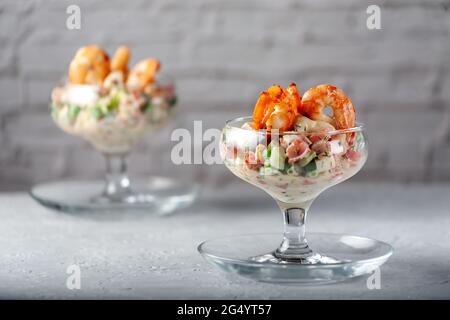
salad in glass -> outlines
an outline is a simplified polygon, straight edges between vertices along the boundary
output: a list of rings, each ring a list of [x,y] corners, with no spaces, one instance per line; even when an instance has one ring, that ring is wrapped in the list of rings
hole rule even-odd
[[[296,84],[292,83],[286,88],[275,84],[259,95],[252,117],[241,117],[226,122],[221,138],[221,153],[227,168],[238,177],[262,189],[275,199],[283,214],[284,224],[283,238],[276,234],[249,234],[218,238],[201,243],[198,249],[205,259],[225,271],[260,281],[271,282],[323,283],[339,281],[367,273],[385,262],[392,253],[392,247],[385,243],[368,238],[332,233],[308,234],[308,242],[306,238],[305,222],[309,208],[318,195],[326,189],[355,175],[363,166],[367,158],[367,142],[363,126],[356,123],[356,113],[352,102],[342,90],[330,84],[322,84],[309,89],[301,96]]]
[[[197,185],[163,177],[152,177],[148,179],[130,180],[127,173],[126,159],[138,140],[151,131],[156,131],[166,124],[174,113],[177,100],[174,83],[170,78],[160,73],[161,65],[159,59],[149,58],[141,60],[130,69],[128,68],[131,52],[127,46],[119,47],[110,60],[106,51],[96,45],[88,45],[79,49],[70,63],[66,80],[54,88],[51,95],[51,115],[55,123],[65,132],[83,138],[103,154],[106,161],[105,181],[66,181],[35,186],[31,191],[31,195],[43,205],[62,211],[76,212],[113,211],[127,209],[143,209],[159,213],[168,213],[190,204],[197,194]]]
[[[151,58],[140,61],[129,71],[127,66],[130,55],[130,49],[126,47],[119,47],[110,62],[105,51],[97,46],[93,45],[80,48],[71,63],[69,69],[68,82],[53,89],[52,94],[51,112],[54,120],[62,130],[85,139],[101,152],[107,154],[121,154],[129,152],[136,142],[144,133],[161,125],[166,121],[176,103],[175,89],[173,83],[165,81],[157,81],[157,75],[160,68],[160,63],[157,59]]]
[[[327,85],[319,86],[306,92],[301,101],[295,84],[291,84],[287,89],[274,85],[261,94],[256,105],[253,118],[241,118],[228,123],[223,130],[222,146],[225,165],[237,176],[263,189],[280,201],[288,203],[297,203],[313,199],[325,188],[350,177],[359,171],[367,157],[367,149],[364,148],[365,140],[360,130],[350,130],[355,124],[354,108],[341,90],[333,86]],[[323,94],[333,95],[335,100],[347,99],[341,106],[336,108],[334,117],[329,117],[323,112],[316,112],[317,108],[323,109],[328,101],[317,100]],[[310,104],[315,104],[314,109]]]

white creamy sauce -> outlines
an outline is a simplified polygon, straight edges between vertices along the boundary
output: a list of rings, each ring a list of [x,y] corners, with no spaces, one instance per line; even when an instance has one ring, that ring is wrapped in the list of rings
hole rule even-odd
[[[62,99],[64,103],[73,104],[77,105],[81,107],[84,107],[92,105],[96,103],[99,97],[98,86],[92,85],[68,85],[65,90]]]

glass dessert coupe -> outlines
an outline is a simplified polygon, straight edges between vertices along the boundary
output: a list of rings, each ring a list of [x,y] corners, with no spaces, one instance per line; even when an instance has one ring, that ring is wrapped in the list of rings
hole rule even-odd
[[[157,74],[155,82],[149,91],[138,94],[128,91],[112,72],[102,86],[87,84],[73,84],[65,81],[54,89],[52,96],[51,114],[54,121],[63,131],[86,140],[99,152],[104,156],[106,163],[106,172],[104,181],[62,181],[35,185],[30,192],[31,196],[44,206],[61,211],[76,213],[99,211],[120,211],[132,209],[144,210],[149,213],[166,214],[187,206],[193,202],[198,192],[197,184],[163,177],[153,177],[132,180],[128,177],[126,159],[139,139],[151,132],[156,134],[174,115],[176,102],[175,86],[171,78],[163,73]],[[109,93],[103,94],[106,85]]]
[[[371,272],[385,262],[393,252],[391,245],[372,239],[348,235],[330,234],[308,234],[308,242],[305,233],[305,220],[311,204],[317,196],[325,190],[355,175],[363,166],[367,157],[367,143],[363,126],[358,126],[347,129],[327,132],[326,137],[317,137],[317,133],[310,133],[293,131],[280,133],[273,131],[247,129],[244,124],[252,122],[251,116],[228,121],[222,133],[221,142],[221,151],[224,162],[230,171],[240,178],[264,190],[277,201],[284,217],[284,233],[282,238],[276,234],[251,234],[206,241],[199,245],[198,250],[206,260],[226,271],[259,281],[270,282],[323,283],[340,281]],[[285,145],[295,145],[295,140],[300,145],[306,141],[311,149],[328,148],[320,157],[316,157],[316,152],[311,151],[311,155],[295,163],[287,162],[288,152],[293,152]],[[325,143],[321,147],[321,139]],[[312,147],[314,141],[318,142]]]

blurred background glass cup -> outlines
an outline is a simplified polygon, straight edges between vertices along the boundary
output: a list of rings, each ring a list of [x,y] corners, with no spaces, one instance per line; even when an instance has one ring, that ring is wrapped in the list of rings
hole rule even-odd
[[[169,75],[163,73],[156,76],[155,84],[151,86],[151,92],[143,92],[139,95],[116,85],[106,88],[107,78],[103,86],[65,83],[53,90],[51,110],[53,120],[63,131],[88,141],[105,159],[105,172],[102,193],[99,181],[67,181],[38,184],[31,189],[31,195],[40,203],[53,209],[71,212],[94,211],[108,211],[132,209],[145,210],[152,213],[166,214],[187,206],[196,198],[197,186],[190,181],[185,183],[180,179],[172,179],[165,177],[154,177],[134,179],[130,178],[128,172],[128,157],[144,135],[152,135],[153,139],[160,139],[157,133],[166,126],[174,114],[177,99],[174,81]],[[91,106],[86,106],[80,99],[91,99]],[[110,90],[106,96],[99,93],[103,90]],[[157,152],[148,151],[155,159]],[[77,100],[81,101],[78,105]]]

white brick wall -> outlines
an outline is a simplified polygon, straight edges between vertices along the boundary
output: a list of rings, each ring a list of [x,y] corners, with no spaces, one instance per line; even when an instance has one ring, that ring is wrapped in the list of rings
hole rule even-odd
[[[361,121],[366,122],[370,141],[370,157],[366,167],[355,180],[371,179],[405,181],[450,181],[450,0],[385,0],[298,0],[201,0],[113,1],[1,0],[0,8],[0,190],[23,189],[37,181],[60,178],[100,176],[102,167],[101,160],[86,143],[61,133],[51,121],[46,108],[51,86],[63,76],[76,49],[83,44],[98,43],[111,52],[118,44],[129,44],[133,50],[133,62],[148,55],[162,59],[163,68],[177,79],[181,116],[177,124],[191,129],[194,119],[205,119],[205,127],[220,127],[224,119],[250,113],[258,92],[272,83],[296,81],[302,90],[321,82],[330,82],[343,87],[353,99]],[[170,147],[170,129],[157,136],[149,136],[139,145],[133,159],[132,171],[139,173],[176,170],[181,174],[207,181],[213,186],[237,181],[221,166],[194,166],[175,168],[169,163]],[[70,31],[65,28],[66,9],[69,4],[78,4],[82,11],[82,30]],[[366,9],[369,4],[380,4],[382,12],[382,30],[369,31],[366,27]]]

